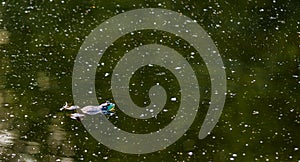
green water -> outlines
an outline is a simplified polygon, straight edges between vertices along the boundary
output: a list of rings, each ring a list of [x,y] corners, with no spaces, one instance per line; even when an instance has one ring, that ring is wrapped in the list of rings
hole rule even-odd
[[[0,3],[0,157],[0,161],[232,161],[300,161],[300,110],[299,106],[300,70],[300,1],[295,0],[283,1],[245,1],[241,2],[231,1],[130,1],[126,0],[106,1],[15,1],[11,0]],[[169,33],[151,30],[139,31],[121,37],[106,51],[101,61],[105,62],[106,66],[97,69],[96,80],[97,97],[101,103],[107,100],[114,101],[110,87],[111,75],[105,76],[106,73],[111,74],[117,62],[127,51],[143,44],[158,43],[175,49],[186,58],[195,71],[200,85],[201,100],[197,116],[192,126],[177,142],[163,150],[149,154],[135,155],[121,153],[110,149],[96,141],[84,128],[81,123],[67,117],[67,113],[58,109],[67,101],[73,104],[72,89],[72,70],[77,53],[86,36],[97,26],[114,15],[130,10],[147,7],[168,9],[179,12],[197,21],[209,34],[216,44],[226,67],[227,83],[227,96],[225,106],[219,122],[209,136],[202,140],[198,140],[198,134],[210,101],[210,78],[204,62],[198,55],[192,56],[195,49],[184,40]],[[158,66],[148,67],[139,68],[131,80],[131,96],[136,105],[143,106],[149,104],[148,89],[158,82],[165,87],[168,97],[180,97],[180,87],[174,75],[168,70]],[[170,123],[178,108],[179,103],[168,100],[165,108],[169,110],[156,118],[145,121],[131,118],[117,109],[117,118],[109,119],[117,126],[127,131],[134,131],[138,133],[147,133],[155,131]]]

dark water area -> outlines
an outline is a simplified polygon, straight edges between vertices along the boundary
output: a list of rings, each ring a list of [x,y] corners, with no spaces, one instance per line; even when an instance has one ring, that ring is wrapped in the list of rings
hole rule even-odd
[[[300,78],[300,1],[294,0],[282,1],[278,0],[246,1],[241,2],[231,1],[155,1],[151,0],[139,1],[118,0],[114,1],[66,1],[62,0],[20,1],[7,0],[0,3],[0,153],[0,161],[300,161]],[[100,60],[106,64],[97,68],[95,87],[99,103],[114,100],[110,87],[112,71],[120,59],[126,52],[142,45],[155,43],[167,46],[176,50],[189,62],[198,78],[200,89],[200,101],[197,116],[189,130],[178,141],[166,148],[149,154],[125,154],[106,147],[91,136],[80,122],[68,118],[69,112],[59,110],[65,102],[74,103],[72,93],[72,75],[74,62],[81,45],[92,30],[111,17],[127,11],[140,8],[164,8],[181,13],[197,21],[211,37],[220,52],[225,68],[227,80],[227,92],[225,105],[218,123],[211,133],[204,139],[198,139],[199,131],[210,103],[211,89],[210,77],[205,64],[194,48],[185,40],[168,32],[153,30],[140,30],[122,36],[107,49]],[[172,98],[180,98],[180,87],[176,78],[169,70],[159,66],[145,66],[136,71],[130,81],[130,95],[135,104],[142,107],[151,103],[148,94],[150,87],[158,83],[165,88],[168,98],[164,112],[156,118],[140,120],[129,117],[116,107],[117,116],[108,119],[123,130],[139,133],[148,133],[161,129],[170,122],[178,109],[180,102]]]

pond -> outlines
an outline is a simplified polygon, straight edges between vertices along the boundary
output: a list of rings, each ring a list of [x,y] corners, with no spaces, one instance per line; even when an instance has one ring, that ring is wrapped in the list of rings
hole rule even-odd
[[[0,3],[0,161],[300,161],[300,95],[299,91],[300,85],[300,1],[292,0],[284,1],[272,0],[234,2],[230,0],[224,1],[213,0],[209,1],[169,1],[150,0],[133,2],[128,0],[104,1],[66,1],[62,0],[20,1],[7,0]],[[116,98],[115,93],[119,94],[119,99],[127,103],[128,97],[121,95],[122,87],[112,91],[114,70],[122,58],[130,51],[151,44],[155,44],[170,48],[178,52],[189,64],[194,72],[199,87],[195,90],[200,96],[195,99],[200,101],[191,109],[195,109],[195,117],[189,128],[173,143],[161,149],[147,153],[126,153],[115,150],[93,137],[83,122],[70,119],[68,111],[59,111],[65,103],[76,104],[74,94],[77,88],[74,84],[74,68],[81,48],[91,32],[101,24],[114,16],[136,9],[153,8],[170,10],[191,19],[204,29],[217,48],[223,63],[226,74],[226,98],[222,113],[216,125],[203,140],[198,138],[199,132],[212,103],[211,97],[218,92],[214,92],[212,72],[207,63],[194,45],[177,34],[155,29],[135,30],[121,36],[108,46],[100,61],[96,61],[95,85],[89,85],[90,81],[82,79],[82,83],[95,90],[96,101],[100,104],[109,101],[116,103],[116,114],[110,117],[102,116],[120,129],[135,134],[150,134],[163,129],[176,118],[176,113],[180,112],[180,105],[194,96],[183,96],[181,82],[171,69],[155,64],[148,64],[137,69],[129,80],[129,98],[138,108],[151,105],[150,88],[158,84],[165,89],[166,102],[158,114],[148,119],[139,119],[128,115],[121,109],[127,109]],[[180,73],[189,84],[185,87],[193,87],[190,75]],[[186,67],[176,60],[169,64],[178,63],[176,70]],[[183,127],[187,123],[179,123],[178,127]],[[137,15],[141,17],[149,15]]]

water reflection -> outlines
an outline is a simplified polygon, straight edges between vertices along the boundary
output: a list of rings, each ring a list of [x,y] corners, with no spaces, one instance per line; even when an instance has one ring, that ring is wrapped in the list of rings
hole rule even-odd
[[[1,130],[0,133],[0,149],[2,153],[4,151],[2,150],[6,147],[12,146],[14,142],[12,141],[16,138],[14,134],[13,133],[6,130]],[[3,126],[1,125],[0,125],[1,128]]]
[[[9,37],[10,33],[6,30],[4,29],[0,29],[0,46],[1,44],[5,44],[9,43]]]
[[[9,108],[9,104],[10,104],[8,95],[9,95],[8,91],[6,91],[2,89],[0,89],[0,120],[1,118],[0,125],[0,161],[4,160],[7,161],[15,158],[20,157],[20,154],[16,153],[16,150],[19,150],[18,146],[21,146],[21,151],[23,147],[20,145],[20,142],[17,142],[19,138],[19,136],[18,131],[12,128],[13,126],[13,121],[14,115],[13,111]],[[14,146],[18,145],[17,146],[17,147]]]
[[[27,153],[31,154],[35,154],[40,153],[40,145],[39,147],[40,144],[36,142],[29,141],[28,140],[27,145],[25,149]]]
[[[37,82],[38,86],[42,92],[43,91],[44,91],[50,88],[50,79],[45,72],[38,72],[37,77]]]
[[[67,135],[66,131],[62,128],[64,119],[63,116],[52,115],[49,108],[40,108],[31,110],[34,105],[25,103],[17,104],[20,97],[16,97],[14,90],[7,90],[0,86],[0,157],[0,161],[39,161],[43,159],[47,161],[64,161],[69,162],[73,161],[74,152],[72,142],[67,140],[66,135]],[[37,75],[37,82],[40,91],[45,91],[49,89],[50,85],[50,79],[44,72],[39,72]],[[41,123],[46,122],[46,120],[41,120],[48,116],[50,118],[46,125],[43,125],[46,129],[43,128]],[[45,130],[46,135],[39,134],[40,130]],[[0,77],[0,83],[4,82],[3,78]],[[48,150],[46,155],[42,150]],[[7,66],[10,64],[2,64],[2,66]]]

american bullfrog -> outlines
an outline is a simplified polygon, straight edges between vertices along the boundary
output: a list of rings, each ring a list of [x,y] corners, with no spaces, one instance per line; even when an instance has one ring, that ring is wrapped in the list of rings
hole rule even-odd
[[[83,113],[74,113],[69,116],[73,119],[77,119],[78,120],[85,116],[84,115],[84,114],[93,115],[101,113],[105,115],[107,115],[111,116],[115,114],[115,104],[108,101],[105,101],[107,102],[101,104],[97,106],[95,106],[89,105],[82,108],[76,105],[69,106],[67,102],[65,104],[60,110],[72,110],[81,109],[79,110]]]

